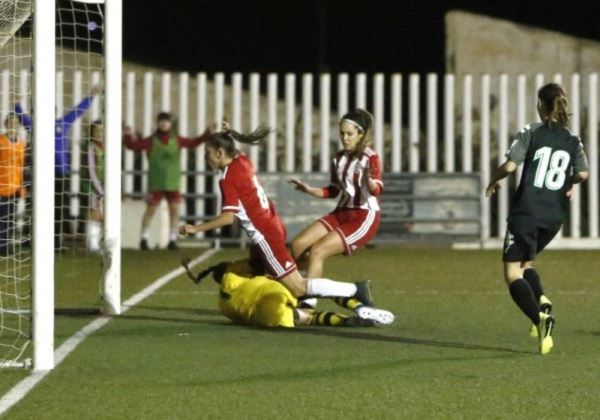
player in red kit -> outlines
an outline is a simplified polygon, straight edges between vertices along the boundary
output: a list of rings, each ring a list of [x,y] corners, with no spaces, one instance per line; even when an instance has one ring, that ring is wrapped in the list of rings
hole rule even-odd
[[[283,284],[296,297],[314,296],[319,297],[354,297],[364,304],[355,309],[359,317],[385,324],[393,323],[393,314],[384,310],[373,308],[369,283],[365,282],[352,283],[340,282],[322,278],[305,278],[298,272],[296,264],[286,247],[286,232],[273,204],[266,195],[256,175],[252,164],[246,155],[235,148],[234,140],[246,144],[257,144],[269,134],[270,129],[260,128],[248,135],[229,130],[212,134],[206,144],[206,160],[213,169],[222,170],[222,178],[219,183],[223,199],[221,213],[214,218],[198,225],[183,225],[180,229],[181,234],[192,234],[220,228],[232,224],[236,216],[253,244],[252,252],[266,268],[268,273]]]
[[[361,109],[357,109],[344,115],[339,123],[342,150],[337,153],[332,162],[330,184],[323,188],[310,186],[295,178],[289,182],[295,189],[316,197],[325,198],[339,198],[338,204],[334,211],[313,223],[297,235],[292,242],[292,251],[295,258],[304,258],[308,261],[307,272],[308,277],[320,277],[323,272],[323,263],[327,257],[338,254],[350,255],[354,251],[367,243],[376,235],[380,221],[379,197],[383,190],[379,156],[369,146],[372,117],[368,112]]]

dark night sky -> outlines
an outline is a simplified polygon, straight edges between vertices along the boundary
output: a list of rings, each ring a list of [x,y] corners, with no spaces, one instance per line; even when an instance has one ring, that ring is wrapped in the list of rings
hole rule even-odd
[[[124,59],[174,70],[201,71],[315,72],[320,70],[357,72],[392,71],[407,72],[444,71],[444,15],[448,10],[461,9],[507,19],[569,34],[600,40],[600,3],[596,0],[577,1],[489,0],[290,0],[125,0],[124,5]]]

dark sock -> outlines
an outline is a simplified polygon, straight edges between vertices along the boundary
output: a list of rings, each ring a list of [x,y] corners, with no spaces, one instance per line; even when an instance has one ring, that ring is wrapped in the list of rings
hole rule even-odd
[[[332,312],[317,312],[315,311],[312,315],[310,324],[313,325],[336,326],[342,325],[344,320],[346,317],[340,314]]]
[[[541,283],[541,279],[537,271],[533,268],[529,268],[524,271],[523,277],[527,282],[530,286],[532,290],[537,301],[539,302],[540,295],[541,297],[544,293]]]
[[[539,314],[540,310],[537,299],[535,297],[531,287],[524,279],[517,279],[510,284],[509,289],[511,297],[517,305],[527,317],[529,317],[534,325],[538,325],[540,321]]]
[[[350,297],[335,297],[337,298],[333,298],[334,302],[338,305],[347,309],[354,310],[355,310],[357,306],[362,305],[362,303],[358,300],[354,298]]]

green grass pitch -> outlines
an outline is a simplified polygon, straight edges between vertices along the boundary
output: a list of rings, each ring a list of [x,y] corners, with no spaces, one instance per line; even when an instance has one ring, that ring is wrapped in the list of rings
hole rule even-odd
[[[358,252],[350,258],[331,258],[326,265],[326,277],[350,281],[371,278],[376,305],[394,311],[397,321],[388,328],[349,328],[315,327],[290,330],[264,330],[231,325],[217,310],[216,285],[208,278],[198,287],[183,275],[89,337],[17,405],[5,415],[10,419],[76,419],[97,417],[114,419],[281,418],[341,419],[392,418],[595,418],[600,412],[599,362],[600,326],[599,284],[600,262],[597,252],[547,251],[539,257],[538,267],[557,320],[554,351],[548,356],[537,355],[537,341],[528,336],[529,324],[511,300],[503,283],[500,251],[455,251],[444,248],[414,247],[382,247]],[[57,307],[98,305],[99,261],[94,259],[64,257],[58,264]],[[152,252],[125,251],[123,255],[123,301],[178,265],[181,256],[196,256],[194,250]],[[58,344],[94,318],[58,316],[56,330]],[[27,374],[21,370],[0,371],[0,395]],[[242,257],[240,250],[224,250],[210,261]],[[322,302],[321,308],[335,308],[328,302]]]

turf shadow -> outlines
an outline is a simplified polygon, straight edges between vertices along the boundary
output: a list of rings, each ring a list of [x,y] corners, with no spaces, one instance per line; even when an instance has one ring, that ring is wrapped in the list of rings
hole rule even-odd
[[[502,352],[518,354],[538,354],[531,351],[526,351],[497,346],[490,346],[457,342],[420,339],[405,337],[391,336],[375,333],[371,333],[355,331],[343,331],[339,329],[334,330],[327,327],[319,328],[305,328],[301,327],[292,329],[264,329],[276,333],[307,334],[359,340],[368,340],[395,343],[403,344],[422,345],[438,347],[463,349],[466,350],[485,351]]]

